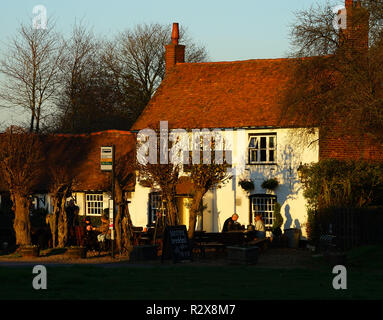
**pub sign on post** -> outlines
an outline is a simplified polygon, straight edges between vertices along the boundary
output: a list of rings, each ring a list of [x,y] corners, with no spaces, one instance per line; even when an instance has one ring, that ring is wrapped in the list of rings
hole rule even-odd
[[[101,171],[112,171],[113,169],[113,148],[112,146],[108,147],[101,147]]]

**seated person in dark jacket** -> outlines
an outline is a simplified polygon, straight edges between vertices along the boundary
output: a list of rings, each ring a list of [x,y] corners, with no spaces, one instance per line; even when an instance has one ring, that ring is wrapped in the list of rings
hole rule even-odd
[[[89,250],[97,250],[98,246],[98,243],[95,231],[97,229],[96,228],[92,226],[91,222],[90,217],[86,217],[85,219],[84,234],[84,243],[85,247]]]
[[[237,221],[239,217],[236,213],[226,220],[225,221],[223,227],[222,232],[226,232],[242,230],[242,227],[240,223],[238,222]]]

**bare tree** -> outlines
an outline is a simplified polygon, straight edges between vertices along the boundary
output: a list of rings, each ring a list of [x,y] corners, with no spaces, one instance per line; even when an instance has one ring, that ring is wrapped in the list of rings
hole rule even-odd
[[[334,28],[333,23],[336,16],[329,2],[322,6],[318,5],[297,13],[297,18],[291,29],[293,49],[292,55],[298,58],[290,65],[294,66],[291,85],[285,96],[283,120],[299,126],[319,127],[321,136],[350,134],[361,138],[367,135],[371,138],[380,143],[383,135],[383,107],[382,103],[383,55],[382,19],[383,5],[382,1],[374,1],[370,0],[353,2],[347,0],[346,14],[342,18],[347,17],[347,29]]]
[[[202,164],[194,164],[190,166],[190,178],[192,183],[194,187],[194,192],[192,202],[190,207],[189,224],[188,237],[191,239],[194,235],[197,218],[198,215],[202,213],[203,205],[202,199],[208,191],[213,188],[221,188],[227,181],[231,179],[231,174],[227,170],[228,166],[225,164],[206,164],[200,163]]]
[[[54,22],[48,21],[47,29],[34,29],[32,25],[21,25],[15,37],[10,41],[3,54],[4,58],[0,62],[0,71],[4,76],[4,80],[1,84],[0,97],[4,102],[4,106],[10,108],[18,107],[27,110],[30,114],[30,132],[39,132],[42,120],[54,106],[53,99],[56,92],[59,71],[59,67],[61,63],[62,54],[60,37],[54,31]]]
[[[178,222],[178,213],[176,201],[176,187],[178,182],[180,169],[179,165],[170,163],[166,164],[151,164],[149,163],[145,165],[138,164],[138,168],[140,176],[141,184],[147,187],[156,188],[160,188],[162,194],[162,198],[165,202],[165,204],[167,211],[167,221],[168,225],[176,225]]]
[[[140,94],[139,84],[134,82],[132,77],[125,78],[123,82],[115,77],[116,71],[108,69],[112,67],[116,69],[117,65],[111,60],[113,57],[105,42],[95,36],[91,30],[81,24],[75,24],[71,36],[65,43],[63,63],[61,67],[60,90],[60,97],[57,102],[58,112],[52,120],[52,126],[55,131],[75,133],[90,132],[111,129],[129,129],[135,119],[134,112],[137,108],[137,98]],[[103,59],[107,54],[108,60]]]
[[[30,208],[30,202],[29,197],[33,192],[41,173],[41,163],[43,160],[40,138],[36,134],[26,133],[23,129],[15,127],[10,127],[6,132],[1,135],[0,140],[0,166],[1,172],[4,177],[9,189],[13,206],[13,210],[15,214],[14,227],[17,245],[27,245],[31,244],[31,228],[29,212]]]
[[[139,83],[142,90],[143,105],[146,105],[158,87],[165,75],[165,45],[169,45],[171,38],[171,25],[154,24],[139,24],[132,30],[128,30],[119,34],[115,41],[109,44],[108,55],[105,56],[105,60],[111,69],[122,82],[126,79],[132,78]],[[201,62],[207,60],[207,53],[205,48],[194,43],[191,39],[186,30],[181,28],[180,35],[180,41],[187,46],[185,62]]]

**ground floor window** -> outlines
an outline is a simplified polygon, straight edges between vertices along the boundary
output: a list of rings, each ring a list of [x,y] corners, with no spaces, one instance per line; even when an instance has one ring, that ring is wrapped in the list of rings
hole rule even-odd
[[[165,204],[162,200],[162,196],[161,192],[153,192],[149,194],[149,225],[154,225],[159,214],[162,213],[162,217],[166,212],[166,208]]]
[[[103,212],[103,194],[99,193],[100,194],[86,194],[86,214],[89,215],[101,215]]]
[[[276,196],[259,194],[260,195],[254,195],[250,197],[250,216],[251,224],[254,224],[254,218],[256,214],[260,213],[264,222],[265,227],[269,230],[272,226],[275,218],[274,215],[274,211],[277,200]]]

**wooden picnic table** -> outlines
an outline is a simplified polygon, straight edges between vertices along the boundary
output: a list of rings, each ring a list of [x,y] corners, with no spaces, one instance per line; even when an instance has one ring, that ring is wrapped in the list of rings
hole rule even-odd
[[[205,250],[207,249],[224,250],[227,246],[240,245],[252,246],[265,245],[269,238],[256,239],[254,231],[244,230],[240,230],[238,231],[224,232],[218,233],[200,232],[202,231],[196,232],[193,241],[193,248],[199,250],[201,255],[205,257]]]

